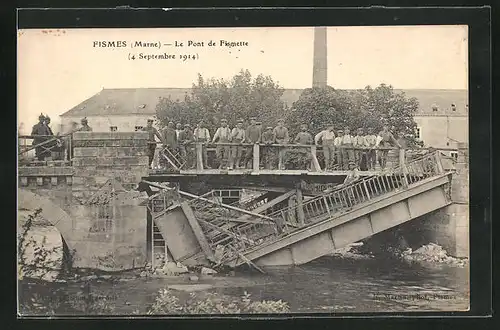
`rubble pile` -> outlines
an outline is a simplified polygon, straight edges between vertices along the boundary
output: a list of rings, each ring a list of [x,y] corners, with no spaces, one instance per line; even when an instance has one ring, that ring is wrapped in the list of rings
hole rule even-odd
[[[431,242],[430,244],[425,245],[414,251],[410,248],[404,251],[399,254],[400,257],[407,261],[414,262],[427,262],[442,263],[451,265],[459,267],[465,267],[468,263],[468,259],[453,258],[455,257],[448,256],[447,252],[440,246]]]

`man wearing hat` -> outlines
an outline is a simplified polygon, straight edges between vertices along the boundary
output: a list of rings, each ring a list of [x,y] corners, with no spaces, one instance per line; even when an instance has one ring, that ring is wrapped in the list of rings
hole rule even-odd
[[[31,135],[34,136],[33,140],[32,145],[37,145],[46,141],[46,136],[50,134],[48,132],[44,123],[45,121],[45,116],[42,114],[40,114],[39,119],[39,123],[35,124],[32,129]],[[36,156],[39,161],[44,161],[46,156],[45,150],[44,146],[36,146],[35,148],[35,152]]]
[[[390,148],[394,145],[400,148],[400,145],[393,135],[389,130],[387,125],[384,125],[382,131],[378,135],[379,137],[375,146],[375,148],[381,147],[379,158],[379,163],[382,170],[386,168],[388,153]]]
[[[313,144],[313,138],[311,134],[307,131],[309,125],[305,124],[301,124],[301,131],[299,132],[294,140],[295,143],[302,145],[308,145]],[[311,167],[310,165],[312,158],[309,148],[299,148],[298,150],[300,162],[302,166],[304,165],[306,166],[309,171]]]
[[[343,130],[339,129],[337,132],[337,136],[334,140],[335,154],[335,161],[337,169],[341,170],[343,166],[343,158],[341,146],[342,144],[343,134]]]
[[[148,151],[149,165],[151,168],[154,159],[156,147],[156,142],[155,137],[157,137],[161,143],[162,141],[163,143],[163,138],[155,127],[153,127],[153,119],[148,119],[147,122],[147,126],[142,129],[144,131],[148,132]]]
[[[284,125],[284,121],[281,117],[278,121],[278,125],[274,128],[273,132],[275,141],[275,143],[280,144],[288,144],[289,142],[289,134],[288,130]],[[281,160],[281,166],[280,170],[284,170],[286,168],[284,167],[285,161],[286,150],[284,147],[280,147],[279,150],[279,160]]]
[[[194,168],[193,156],[193,151],[192,144],[194,140],[194,137],[191,129],[191,125],[186,123],[183,128],[179,133],[179,139],[178,139],[180,155],[184,159],[185,163],[185,168],[190,168],[190,169]]]
[[[361,163],[366,164],[366,152],[365,154],[366,143],[363,129],[362,128],[358,128],[356,132],[356,134],[353,138],[354,156],[354,160],[357,165],[358,166],[362,169]]]
[[[247,128],[247,129],[245,133],[246,140],[245,138],[246,143],[256,144],[260,143],[261,137],[261,128],[257,125],[256,118],[251,116],[250,120],[250,124]],[[248,168],[252,168],[253,152],[253,146],[249,146],[246,153],[244,165]]]
[[[228,127],[226,118],[221,120],[221,125],[216,131],[213,138],[212,143],[217,143],[215,142],[224,143],[231,143],[231,129]],[[230,145],[216,145],[216,156],[218,160],[219,164],[219,169],[226,168],[229,166],[230,150]]]
[[[344,130],[344,134],[342,137],[342,141],[341,145],[343,162],[343,169],[346,170],[349,168],[349,164],[351,161],[355,161],[354,156],[353,141],[353,137],[350,133],[350,131],[349,127],[345,127]]]
[[[86,117],[81,119],[81,123],[82,127],[78,130],[81,131],[86,131],[91,132],[92,130],[92,128],[88,125],[88,121]]]
[[[335,134],[333,130],[333,125],[331,124],[326,127],[326,129],[322,131],[315,136],[315,145],[319,145],[320,140],[321,141],[323,152],[325,163],[325,170],[327,171],[332,170],[333,166],[333,162],[335,155],[335,145],[334,147]]]
[[[371,127],[367,129],[367,135],[365,135],[365,143],[368,149],[366,153],[367,159],[367,166],[368,170],[373,170],[375,169],[376,159],[376,150],[374,150],[377,141],[377,137],[374,133],[373,127],[372,129]]]
[[[273,153],[271,149],[270,145],[274,143],[274,139],[273,128],[272,126],[268,126],[261,136],[261,143],[268,145],[267,147],[261,148],[264,167],[266,169],[272,169],[273,157]]]
[[[207,150],[206,143],[210,142],[211,138],[209,130],[205,127],[205,124],[203,120],[199,121],[193,133],[194,137],[194,141],[202,144],[202,155],[204,168],[208,169],[212,168],[208,166],[208,155]]]
[[[232,155],[230,164],[229,168],[231,169],[235,168],[237,169],[241,168],[240,163],[242,156],[243,148],[240,144],[244,143],[246,139],[246,134],[243,128],[243,120],[237,120],[237,126],[232,130],[231,137],[231,141],[238,145],[232,146]]]

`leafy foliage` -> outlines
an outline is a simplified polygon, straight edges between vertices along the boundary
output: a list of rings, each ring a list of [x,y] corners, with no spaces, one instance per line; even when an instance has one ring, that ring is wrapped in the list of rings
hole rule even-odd
[[[395,133],[401,132],[410,137],[410,143],[417,144],[415,139],[416,125],[413,116],[418,109],[418,101],[414,98],[407,98],[403,92],[396,93],[391,86],[383,84],[373,89],[369,86],[361,90],[336,90],[330,87],[306,89],[294,104],[287,119],[292,135],[297,133],[301,124],[308,124],[312,132],[318,132],[325,128],[328,124],[332,124],[336,129],[350,128],[352,133],[356,128],[372,128],[376,134],[385,124]]]
[[[285,105],[281,99],[284,90],[268,76],[259,75],[254,79],[248,70],[242,70],[229,81],[222,79],[205,79],[198,74],[198,82],[193,85],[191,94],[186,96],[183,101],[173,101],[168,98],[161,98],[156,109],[160,126],[164,126],[170,121],[195,124],[201,120],[205,121],[206,127],[213,133],[218,126],[220,119],[226,118],[233,127],[238,119],[247,119],[253,116],[258,117],[263,123],[272,122],[285,115]]]
[[[289,312],[289,307],[287,303],[282,301],[251,301],[250,296],[246,291],[239,299],[220,296],[214,293],[208,293],[202,298],[198,297],[195,293],[191,293],[190,297],[185,303],[181,304],[179,299],[168,289],[164,289],[159,291],[154,304],[148,309],[148,314],[152,315],[165,314],[219,314],[260,313],[285,313]]]

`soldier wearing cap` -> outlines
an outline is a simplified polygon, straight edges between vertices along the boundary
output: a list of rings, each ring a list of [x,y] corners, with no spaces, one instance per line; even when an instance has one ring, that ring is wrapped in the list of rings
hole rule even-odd
[[[367,166],[368,170],[373,170],[375,169],[376,159],[376,150],[374,150],[377,140],[377,135],[374,134],[374,132],[373,128],[368,128],[367,131],[367,135],[365,135],[365,142],[368,149],[366,154],[367,156]]]
[[[186,123],[183,128],[180,132],[178,141],[179,145],[180,156],[184,159],[185,163],[185,167],[190,169],[194,168],[193,155],[194,157],[192,145],[194,138],[190,125]]]
[[[337,132],[337,136],[334,140],[335,151],[335,167],[338,169],[342,169],[343,165],[343,156],[341,147],[342,145],[343,134],[343,130],[339,129]]]
[[[194,141],[197,143],[201,143],[202,149],[202,157],[204,168],[208,169],[212,168],[208,166],[208,154],[206,144],[211,141],[211,138],[209,130],[205,127],[205,123],[202,119],[201,121],[199,121],[193,133],[194,137]]]
[[[179,135],[180,133],[183,129],[183,127],[181,123],[177,123],[176,126],[175,130],[176,134],[176,137],[178,141],[179,139]]]
[[[283,118],[278,120],[278,125],[273,129],[274,139],[275,139],[275,143],[280,144],[288,144],[289,142],[289,134],[288,129],[284,126],[284,122]],[[280,170],[284,170],[285,169],[284,165],[285,163],[286,149],[285,147],[280,147],[279,150],[279,160],[281,160],[281,166]]]
[[[178,154],[179,147],[177,139],[177,135],[175,131],[175,126],[173,122],[169,121],[167,125],[161,133],[162,137],[163,146],[163,150],[161,151],[164,157],[160,157],[160,163],[162,167],[167,166],[167,161],[164,156],[168,157],[170,159]]]
[[[237,120],[237,126],[232,130],[231,135],[231,141],[236,144],[239,144],[232,147],[232,155],[230,164],[229,169],[237,168],[236,169],[242,168],[240,163],[243,153],[243,146],[239,145],[246,142],[246,133],[243,127],[243,120]]]
[[[149,166],[151,167],[153,163],[154,157],[155,156],[156,144],[157,144],[155,138],[156,136],[158,138],[160,142],[163,142],[163,138],[155,127],[153,127],[153,119],[148,119],[147,122],[147,126],[142,129],[144,131],[148,132],[148,150]]]
[[[226,118],[221,120],[221,125],[216,131],[212,140],[212,144],[217,142],[222,143],[231,143],[231,129],[228,127]],[[219,164],[219,169],[225,168],[229,167],[229,159],[231,158],[230,151],[230,145],[216,145],[216,156],[218,160]]]
[[[350,162],[355,161],[354,156],[353,141],[353,137],[350,133],[350,131],[349,127],[345,127],[343,136],[342,137],[341,148],[342,154],[343,164],[342,168],[345,170],[348,170]]]
[[[389,130],[387,125],[384,125],[382,131],[378,135],[377,142],[375,148],[382,147],[379,154],[379,163],[382,170],[386,168],[388,153],[390,148],[394,145],[398,147],[401,147],[399,143],[392,134]]]
[[[266,169],[272,169],[272,164],[274,159],[274,155],[271,148],[269,147],[263,147],[265,148],[261,148],[262,152],[262,156],[265,170]],[[266,145],[270,145],[274,143],[274,139],[273,128],[272,126],[268,126],[261,136],[261,143],[265,144]]]
[[[46,155],[44,151],[45,150],[44,146],[36,146],[37,145],[46,141],[46,136],[49,135],[44,124],[45,120],[45,116],[41,113],[38,119],[39,119],[39,123],[35,124],[32,129],[31,135],[34,137],[33,140],[32,144],[35,145],[35,153],[38,160],[41,161],[45,160]]]
[[[83,131],[91,132],[92,130],[92,128],[88,125],[88,121],[86,117],[81,119],[81,123],[82,127],[78,130]]]
[[[355,162],[361,169],[367,167],[365,166],[361,166],[362,163],[366,165],[366,154],[365,150],[367,146],[366,143],[363,129],[362,128],[358,128],[356,132],[356,134],[353,138],[354,156],[354,160]]]
[[[246,139],[245,140],[246,143],[256,144],[260,143],[261,137],[261,127],[258,126],[255,117],[251,117],[250,120],[250,124],[247,128],[245,134]],[[246,152],[244,165],[248,168],[252,168],[253,152],[253,146],[249,146]]]
[[[333,169],[333,163],[335,156],[335,144],[334,146],[335,135],[332,123],[326,127],[326,129],[322,131],[315,136],[315,144],[319,145],[320,140],[321,141],[322,147],[325,163],[325,170],[328,171]]]
[[[313,138],[311,134],[307,131],[308,127],[307,124],[302,124],[301,127],[301,131],[299,132],[294,140],[295,143],[302,145],[308,145],[313,144]],[[300,148],[296,150],[299,154],[300,162],[302,166],[305,165],[309,171],[311,167],[310,164],[312,159],[309,148]]]

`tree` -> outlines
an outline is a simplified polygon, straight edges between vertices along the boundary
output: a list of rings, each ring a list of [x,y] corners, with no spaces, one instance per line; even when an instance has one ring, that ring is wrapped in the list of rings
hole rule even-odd
[[[309,124],[309,129],[313,132],[318,132],[323,129],[329,124],[333,124],[336,129],[343,129],[346,125],[352,131],[358,128],[373,128],[375,132],[380,131],[384,125],[388,125],[395,133],[402,132],[409,137],[409,143],[414,145],[419,143],[415,140],[416,124],[413,118],[419,106],[417,99],[413,98],[407,98],[403,92],[397,92],[390,86],[382,84],[374,89],[369,86],[361,90],[337,90],[329,86],[304,90],[298,100],[294,103],[287,119],[288,124],[293,135],[297,132],[302,123]]]
[[[199,74],[197,83],[192,86],[191,95],[187,95],[183,101],[173,101],[168,98],[161,98],[156,108],[157,117],[161,126],[165,126],[170,121],[194,124],[203,119],[212,134],[218,126],[220,119],[226,118],[231,126],[235,125],[238,119],[248,120],[248,118],[254,116],[264,123],[274,122],[285,115],[285,106],[281,98],[284,90],[268,76],[258,75],[254,80],[248,70],[242,70],[229,81],[222,79],[205,79]]]

